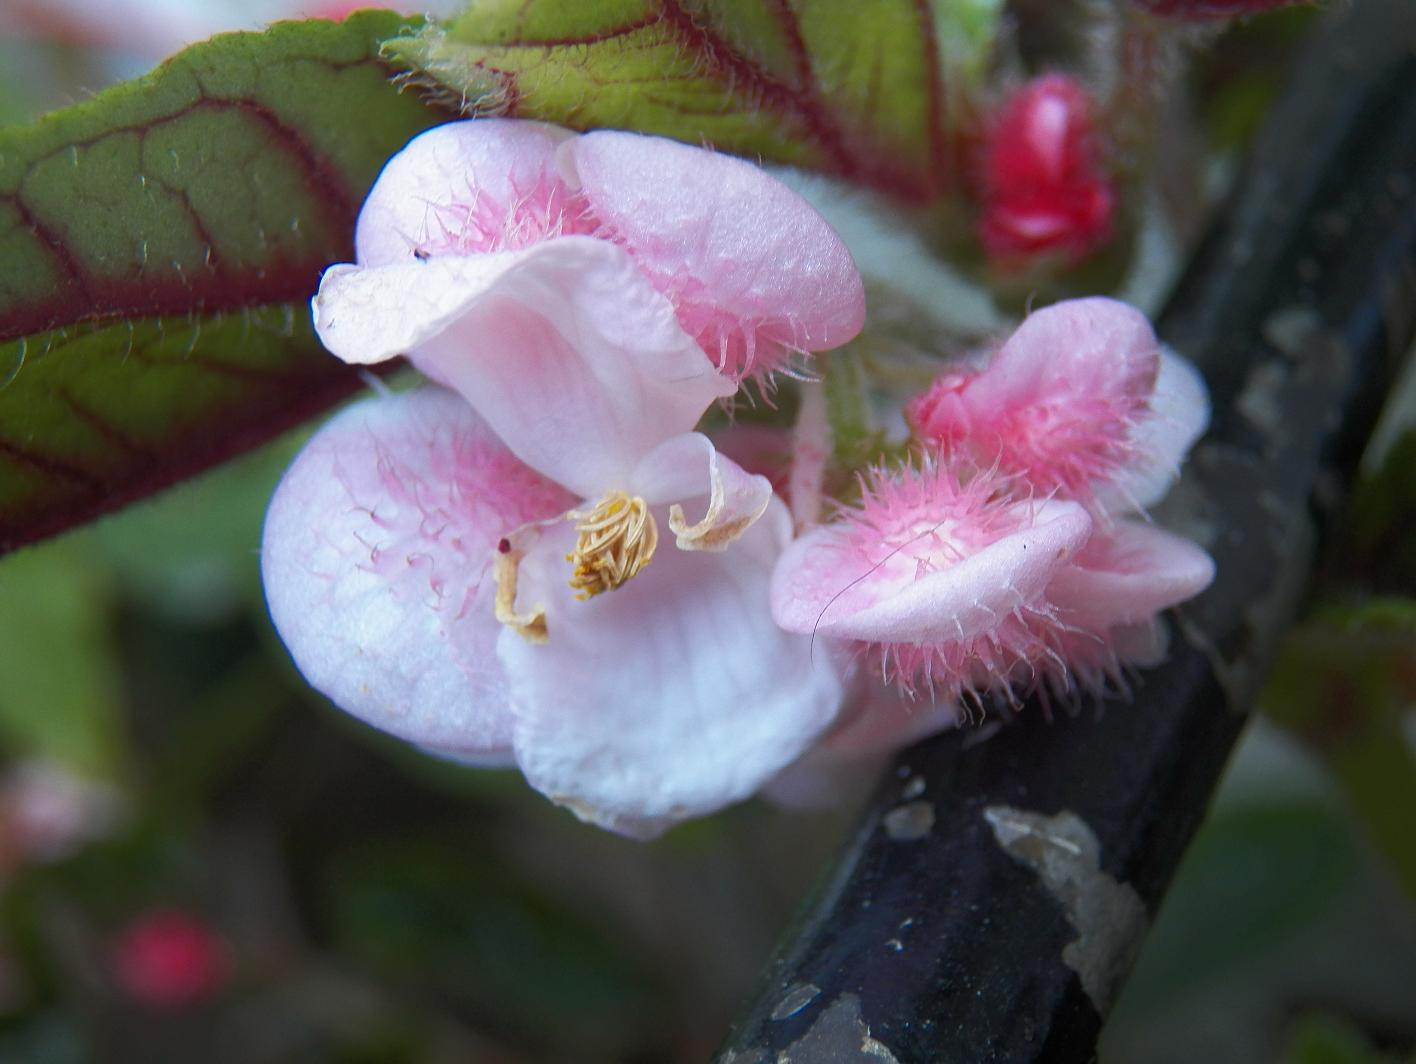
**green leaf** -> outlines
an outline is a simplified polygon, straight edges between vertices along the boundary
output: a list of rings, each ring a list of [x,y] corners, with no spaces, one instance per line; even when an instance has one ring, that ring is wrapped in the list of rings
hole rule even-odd
[[[1371,586],[1416,595],[1416,529],[1410,517],[1416,512],[1416,477],[1411,474],[1416,465],[1416,430],[1407,430],[1390,448],[1377,471],[1360,482],[1353,492],[1339,530],[1340,541],[1331,553],[1333,568],[1364,580]]]
[[[969,77],[982,69],[980,63],[959,61],[961,51],[975,58],[990,48],[998,6],[985,0],[875,0],[603,0],[483,0],[445,28],[434,25],[388,43],[386,52],[449,102],[475,114],[502,114],[548,120],[575,128],[614,127],[664,135],[766,160],[817,169],[917,202],[935,199],[951,187],[958,169],[950,120]]]
[[[328,876],[322,911],[329,913],[333,938],[342,951],[430,997],[451,999],[472,1012],[496,1017],[498,1027],[519,1032],[520,1040],[549,1039],[570,1050],[566,1043],[595,1030],[622,1030],[646,1009],[647,986],[627,953],[625,942],[599,919],[588,916],[569,898],[517,874],[504,854],[488,846],[488,835],[442,831],[410,837],[370,839],[341,853]],[[545,1016],[557,1016],[557,1030],[544,1029]],[[582,1059],[574,1051],[560,1054],[565,1059]]]
[[[122,738],[120,666],[110,630],[111,592],[104,569],[72,538],[6,561],[0,569],[0,691],[0,747],[10,756],[54,760],[83,775],[114,776],[121,770]]]
[[[1351,878],[1356,862],[1356,852],[1343,819],[1318,804],[1251,806],[1217,812],[1203,827],[1183,860],[1126,991],[1126,1007],[1137,1013],[1165,1005],[1187,992],[1250,969],[1327,914]]]
[[[384,161],[414,135],[444,117],[393,86],[377,55],[381,41],[413,25],[389,12],[368,12],[343,22],[284,23],[259,34],[233,34],[190,48],[152,74],[24,127],[0,130],[0,551],[94,516],[238,452],[322,409],[357,384],[357,376],[321,350],[309,322],[308,301],[326,264],[350,258],[357,208]]]
[[[1316,1015],[1303,1018],[1296,1026],[1288,1049],[1283,1058],[1284,1064],[1398,1064],[1398,1058],[1376,1052],[1356,1028],[1341,1018],[1327,1015]],[[1407,1061],[1414,1061],[1416,1057],[1408,1057]]]
[[[1410,894],[1416,898],[1416,838],[1411,829],[1411,810],[1416,809],[1416,754],[1404,735],[1405,717],[1416,702],[1416,599],[1373,599],[1356,606],[1325,609],[1291,633],[1284,644],[1261,702],[1265,714],[1297,734],[1318,758],[1323,760],[1364,822],[1368,832]]]

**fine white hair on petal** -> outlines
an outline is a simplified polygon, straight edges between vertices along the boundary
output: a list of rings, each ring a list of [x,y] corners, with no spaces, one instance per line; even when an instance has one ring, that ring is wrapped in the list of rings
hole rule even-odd
[[[775,370],[794,352],[825,350],[847,342],[861,330],[865,315],[864,289],[852,256],[834,230],[808,202],[751,162],[662,138],[601,129],[566,142],[559,148],[588,204],[610,234],[630,250],[641,270],[673,298],[685,325],[734,378],[760,371],[759,359]]]
[[[442,124],[417,136],[386,164],[360,212],[356,233],[356,249],[360,267],[373,267],[408,263],[421,250],[459,222],[459,215],[472,210],[485,201],[504,207],[514,202],[520,191],[535,184],[545,169],[553,164],[557,145],[574,134],[554,126],[535,122],[491,118]]]
[[[1114,626],[1144,622],[1163,610],[1194,597],[1211,584],[1216,569],[1210,556],[1191,540],[1135,520],[1121,520],[1097,532],[1069,566],[1060,571],[1047,588],[1048,598],[1066,622],[1102,632]]]
[[[498,540],[511,527],[561,511],[572,497],[514,459],[458,396],[432,387],[420,391],[365,400],[346,409],[315,434],[284,476],[267,513],[261,569],[272,620],[309,683],[351,714],[402,738],[450,753],[479,756],[510,747],[505,681],[493,651],[499,628],[491,608],[490,563]]]

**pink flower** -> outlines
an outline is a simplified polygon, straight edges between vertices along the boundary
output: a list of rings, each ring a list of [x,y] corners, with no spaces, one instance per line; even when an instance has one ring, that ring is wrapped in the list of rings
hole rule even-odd
[[[990,257],[1015,261],[1056,251],[1074,259],[1085,255],[1110,239],[1115,198],[1111,180],[1102,166],[1092,101],[1084,88],[1068,75],[1052,74],[1035,79],[1015,92],[1003,105],[987,134],[982,157],[982,209],[979,222],[979,236]]]
[[[357,717],[449,757],[519,766],[533,785],[589,822],[642,837],[745,797],[802,752],[833,719],[841,694],[836,671],[812,658],[809,639],[778,629],[768,610],[767,578],[790,537],[790,520],[765,477],[748,474],[692,429],[712,402],[734,394],[741,373],[763,374],[789,353],[849,340],[863,315],[860,282],[846,252],[809,206],[745,163],[652,138],[606,133],[576,138],[542,125],[494,121],[449,125],[418,138],[385,169],[359,220],[359,265],[331,268],[315,302],[318,332],[348,362],[374,362],[402,353],[447,388],[365,401],[328,424],[297,459],[271,502],[262,557],[271,617],[308,680]]]
[[[1182,458],[1209,420],[1203,384],[1185,360],[1162,350],[1146,317],[1124,303],[1102,297],[1062,302],[1031,314],[982,367],[947,372],[907,406],[906,417],[921,441],[940,450],[945,461],[992,469],[1020,478],[1039,496],[1056,493],[1083,503],[1095,512],[1102,508],[1127,510],[1152,504],[1165,494]]]
[[[111,969],[118,986],[131,997],[147,1005],[168,1008],[187,1006],[211,996],[226,981],[227,959],[225,945],[205,922],[181,910],[156,910],[143,915],[125,927],[112,944],[110,958]]]
[[[949,468],[928,460],[922,467],[871,476],[862,505],[843,511],[838,520],[804,535],[785,552],[772,580],[773,615],[786,630],[850,640],[869,653],[873,673],[907,691],[951,700],[963,693],[1007,683],[1019,663],[1047,661],[1046,631],[1054,613],[1045,589],[1090,537],[1093,522],[1081,505],[1063,501],[1018,501],[996,477],[981,475],[962,483]]]
[[[1124,684],[1125,668],[1158,662],[1165,646],[1156,615],[1202,591],[1213,578],[1213,562],[1198,545],[1122,515],[1137,503],[1157,500],[1208,417],[1203,385],[1182,359],[1158,353],[1149,325],[1133,310],[1113,301],[1093,299],[1063,303],[1033,314],[982,370],[947,375],[911,407],[911,418],[929,446],[916,466],[874,472],[866,479],[862,501],[790,545],[773,572],[772,609],[779,624],[854,655],[859,683],[893,684],[903,697],[868,693],[825,741],[808,770],[860,753],[879,752],[960,719],[957,700],[1036,689],[1060,695]],[[930,705],[910,705],[921,694]]]
[[[467,335],[515,317],[492,332],[501,357],[520,359],[541,342],[527,324],[544,312],[557,316],[550,326],[560,332],[587,328],[598,344],[633,337],[641,319],[653,319],[653,335],[638,340],[671,351],[699,348],[734,382],[749,374],[760,379],[797,354],[835,347],[857,334],[864,318],[864,291],[848,251],[822,218],[800,197],[746,161],[654,137],[604,130],[579,136],[544,124],[489,119],[443,125],[420,135],[387,165],[365,204],[356,235],[358,266],[335,266],[326,273],[315,307],[322,338],[336,355],[356,364],[381,361],[406,351],[423,372],[471,395],[459,353]],[[608,305],[574,297],[586,286],[619,293]],[[608,333],[600,311],[620,319]]]

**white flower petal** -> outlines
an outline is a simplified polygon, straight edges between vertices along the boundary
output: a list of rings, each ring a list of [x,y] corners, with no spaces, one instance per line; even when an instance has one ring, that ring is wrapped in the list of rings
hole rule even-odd
[[[414,252],[443,238],[450,227],[456,233],[461,215],[485,199],[504,206],[514,204],[527,188],[533,187],[547,168],[554,170],[557,145],[575,134],[556,126],[523,120],[482,119],[439,125],[420,134],[389,160],[362,207],[355,232],[358,261],[364,267],[411,263]]]
[[[709,438],[699,433],[689,433],[664,442],[640,462],[631,479],[634,493],[643,496],[650,505],[672,502],[668,523],[681,550],[721,551],[733,543],[764,513],[773,497],[771,482],[765,477],[749,473],[716,450]],[[706,513],[691,523],[680,504],[696,500],[707,494]]]
[[[649,567],[619,588],[581,603],[565,585],[569,530],[552,530],[523,562],[524,604],[546,606],[549,639],[538,646],[507,629],[497,647],[509,680],[516,723],[513,743],[520,765],[531,784],[584,819],[625,834],[648,837],[685,818],[706,814],[748,796],[805,750],[833,719],[841,696],[840,681],[825,654],[813,658],[809,639],[785,633],[772,622],[767,603],[767,577],[790,528],[785,508],[778,502],[729,552],[713,553],[660,550]]]
[[[367,400],[348,408],[320,430],[289,468],[273,499],[266,519],[262,558],[263,578],[272,619],[306,680],[348,712],[387,732],[446,753],[476,756],[508,748],[511,740],[505,681],[493,647],[501,629],[492,615],[489,567],[495,545],[507,527],[554,512],[569,501],[562,491],[516,461],[458,397],[435,388]]]
[[[586,498],[623,485],[640,458],[666,439],[690,431],[711,402],[736,390],[677,323],[672,306],[639,273],[625,252],[613,245],[585,237],[565,237],[521,251],[466,257],[443,257],[406,265],[371,268],[337,266],[326,272],[314,304],[320,338],[331,351],[349,363],[378,362],[406,352],[419,367],[465,396],[519,459]]]
[[[1211,584],[1215,571],[1214,562],[1204,550],[1190,540],[1151,525],[1125,519],[1097,532],[1068,567],[1060,571],[1047,587],[1047,599],[1059,609],[1061,620],[1093,630],[1105,630],[1114,626],[1147,621],[1162,610],[1192,598]]]

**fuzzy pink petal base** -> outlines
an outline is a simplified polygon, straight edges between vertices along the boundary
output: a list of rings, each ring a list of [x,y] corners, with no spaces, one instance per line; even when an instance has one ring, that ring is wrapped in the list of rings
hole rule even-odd
[[[596,131],[568,143],[562,150],[579,186],[609,236],[629,249],[640,267],[675,304],[681,323],[725,373],[735,378],[776,369],[791,352],[825,350],[851,340],[863,326],[865,309],[863,286],[849,251],[828,224],[803,198],[750,162],[667,140],[614,131]]]
[[[555,172],[556,148],[573,134],[557,127],[535,122],[497,119],[439,125],[416,137],[386,164],[361,210],[356,231],[356,250],[361,267],[408,264],[415,258],[521,249],[552,236],[594,228],[580,222],[584,207]]]
[[[1066,301],[1032,313],[980,371],[946,374],[908,407],[907,416],[920,438],[981,466],[1021,477],[1039,493],[1057,492],[1089,504],[1100,486],[1117,478],[1142,456],[1135,430],[1147,418],[1160,367],[1159,343],[1143,314],[1124,303],[1099,297]]]

